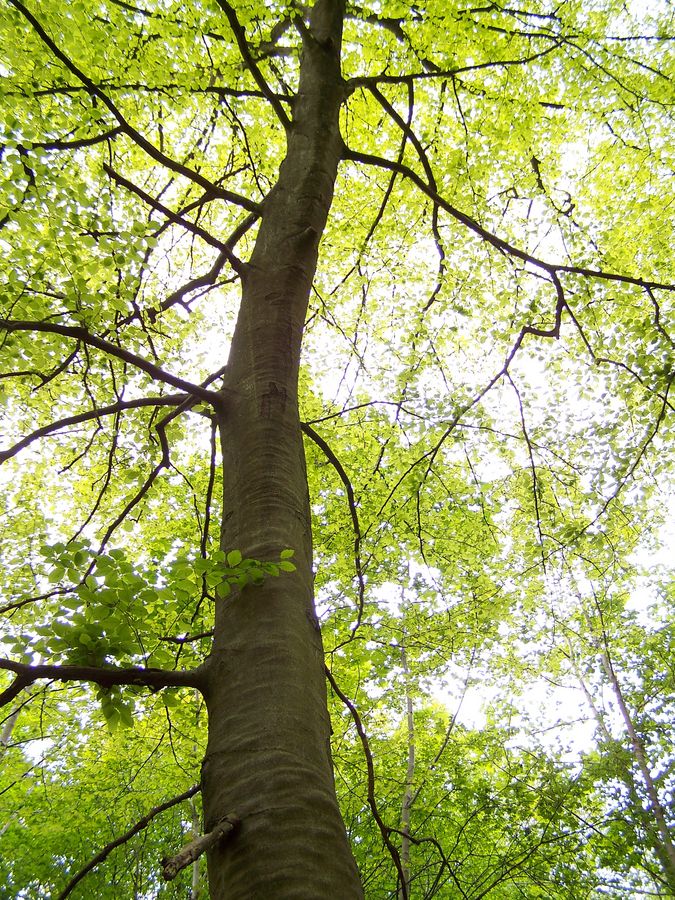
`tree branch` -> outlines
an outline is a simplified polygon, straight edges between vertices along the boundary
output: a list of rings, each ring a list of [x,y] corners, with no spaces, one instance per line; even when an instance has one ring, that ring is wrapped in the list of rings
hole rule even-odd
[[[113,850],[127,842],[135,835],[145,828],[159,814],[191,798],[201,790],[200,785],[194,785],[192,788],[166,802],[155,807],[126,832],[108,844],[71,879],[56,900],[65,900],[80,881],[91,871],[108,857]]]
[[[6,450],[0,450],[0,464],[5,462],[37,440],[61,430],[90,420],[116,414],[128,409],[150,406],[175,406],[190,398],[188,394],[170,394],[162,397],[151,397],[125,401],[94,409],[59,420],[35,430]]]
[[[252,212],[259,212],[259,204],[245,197],[217,186],[199,173],[167,156],[149,141],[128,122],[115,104],[102,89],[97,86],[58,46],[47,33],[41,24],[19,0],[8,0],[31,25],[41,40],[64,66],[81,81],[90,94],[98,98],[112,114],[119,124],[122,131],[154,160],[203,187],[215,196],[236,204]]]
[[[432,201],[458,221],[465,225],[489,244],[507,255],[521,260],[545,271],[551,275],[563,272],[593,278],[640,286],[646,289],[660,289],[675,292],[675,285],[590,268],[560,264],[541,260],[514,246],[486,229],[470,216],[451,205],[415,172],[404,164],[371,154],[364,153],[345,147],[343,159],[397,172],[411,181]]]
[[[9,332],[22,331],[51,333],[73,338],[94,347],[147,373],[154,379],[164,382],[188,394],[201,399],[216,407],[222,406],[222,395],[168,373],[158,366],[139,356],[91,333],[83,326],[68,326],[49,322],[0,319],[0,328]]]
[[[158,639],[162,641],[180,645],[212,637],[214,634],[214,630],[207,631],[192,635],[188,634],[182,637],[170,636],[160,636]]]
[[[62,588],[55,588],[55,589],[43,594],[8,603],[0,607],[0,615],[4,615],[15,610],[23,607],[27,605],[67,593],[66,589]]]
[[[217,4],[223,11],[232,30],[244,63],[249,70],[264,96],[268,100],[279,120],[285,129],[289,129],[291,124],[290,120],[278,97],[273,93],[251,53],[243,26],[239,22],[235,11],[226,0],[216,0]]]
[[[181,870],[197,860],[201,855],[224,838],[229,837],[239,824],[240,820],[235,814],[229,814],[219,821],[212,831],[197,838],[182,848],[175,856],[162,858],[163,878],[168,881],[173,880]]]
[[[57,139],[50,141],[32,143],[28,149],[18,144],[17,150],[28,153],[36,149],[40,149],[48,151],[58,151],[79,149],[95,145],[113,139],[123,132],[121,126],[117,126],[107,131],[87,138],[68,140]]]
[[[68,665],[51,665],[47,664],[31,665],[0,657],[0,669],[13,672],[16,676],[14,682],[0,694],[0,706],[5,705],[16,697],[24,688],[38,680],[45,679],[67,682],[71,681],[90,682],[106,687],[129,685],[149,687],[156,690],[167,687],[189,687],[201,689],[203,678],[202,669],[172,671],[163,669],[134,667],[127,668]]]
[[[116,183],[125,188],[130,192],[135,194],[146,204],[160,213],[173,223],[179,225],[199,237],[206,243],[220,251],[225,256],[232,267],[239,275],[246,265],[235,255],[225,242],[219,240],[198,225],[184,218],[153,198],[141,188],[118,173],[110,166],[104,163],[102,168]]]
[[[409,894],[398,849],[391,840],[390,835],[391,830],[384,822],[378,809],[375,792],[375,777],[372,753],[367,735],[357,709],[352,701],[342,692],[329,668],[325,665],[325,674],[334,692],[349,710],[353,720],[363,748],[367,771],[367,799],[372,813],[381,834],[384,843],[392,859],[400,880],[401,894],[402,900],[408,900]]]
[[[301,423],[301,429],[322,451],[337,473],[345,487],[354,533],[354,544],[353,549],[355,570],[358,582],[358,610],[357,621],[352,630],[353,635],[361,624],[364,607],[365,584],[360,549],[362,536],[353,487],[342,465],[326,441],[307,423]]]
[[[193,94],[212,94],[222,98],[229,98],[240,99],[244,98],[267,99],[267,95],[258,90],[239,89],[216,85],[209,85],[202,87],[192,87],[168,81],[161,84],[150,85],[143,82],[119,82],[115,84],[106,83],[106,89],[110,94],[114,91],[127,94],[132,91],[147,94],[160,94],[165,95],[171,92]],[[34,90],[8,91],[3,96],[12,97],[16,96],[38,98],[48,96],[71,96],[90,92],[88,86],[63,84],[58,86]],[[273,93],[277,100],[281,103],[291,104],[293,97],[282,93]],[[126,133],[120,126],[119,133]]]
[[[521,59],[501,60],[489,60],[485,62],[442,70],[432,64],[423,71],[409,74],[394,75],[356,76],[348,80],[348,89],[353,90],[357,87],[371,87],[378,84],[410,84],[417,80],[442,79],[453,79],[460,75],[485,69],[525,65],[549,54],[565,43],[556,36],[539,34],[539,37],[547,38],[553,42],[551,46],[543,50]],[[429,61],[420,60],[423,65]]]
[[[530,334],[534,336],[555,339],[559,339],[563,310],[568,309],[562,285],[555,271],[551,271],[550,276],[556,292],[556,304],[554,324],[551,328],[545,329],[530,325],[526,325],[522,327],[517,338],[508,354],[502,367],[478,392],[474,397],[459,409],[435,444],[407,467],[390,490],[378,511],[376,521],[380,518],[385,508],[399,487],[405,479],[415,468],[426,460],[428,473],[445,441],[459,424],[463,416],[479,403],[501,378],[507,375],[510,366],[526,335]]]

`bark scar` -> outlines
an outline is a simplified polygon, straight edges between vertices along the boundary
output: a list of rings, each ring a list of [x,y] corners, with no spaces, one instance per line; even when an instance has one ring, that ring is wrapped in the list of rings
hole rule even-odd
[[[282,414],[285,410],[287,397],[286,388],[277,386],[276,382],[269,381],[268,384],[268,390],[262,394],[260,404],[260,413],[261,417],[268,419],[272,416],[273,407],[277,406]]]

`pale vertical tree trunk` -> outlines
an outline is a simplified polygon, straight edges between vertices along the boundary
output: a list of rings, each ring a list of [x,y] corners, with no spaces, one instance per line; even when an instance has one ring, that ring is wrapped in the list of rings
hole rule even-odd
[[[297,392],[301,340],[308,299],[343,146],[339,130],[339,110],[345,94],[339,66],[344,0],[316,0],[304,43],[299,88],[287,137],[287,153],[276,184],[266,201],[254,251],[242,279],[242,302],[230,352],[227,380],[227,408],[220,421],[224,490],[222,546],[259,559],[277,558],[282,548],[294,548],[297,571],[247,588],[217,604],[214,642],[208,668],[205,696],[209,715],[209,740],[202,773],[205,831],[210,831],[222,816],[236,812],[242,823],[231,840],[208,854],[211,900],[356,899],[363,893],[335,796],[321,634],[314,609],[310,512]]]
[[[19,709],[17,708],[6,720],[0,735],[0,746],[7,746],[10,742],[13,730],[18,719]]]
[[[401,818],[401,830],[402,834],[401,849],[401,864],[405,886],[399,887],[399,900],[410,896],[410,822],[412,806],[415,798],[413,788],[415,769],[415,743],[414,708],[409,681],[410,674],[405,647],[402,643],[400,650],[405,686],[407,725],[407,763],[406,780],[402,803]]]
[[[635,756],[649,800],[649,806],[644,805],[644,797],[639,788],[639,784],[631,768],[622,766],[617,774],[628,790],[635,817],[645,831],[649,843],[659,861],[664,879],[675,896],[675,852],[666,817],[648,762],[644,744],[636,730],[624,698],[622,690],[609,656],[605,649],[599,652],[601,665],[615,698]],[[586,683],[576,664],[573,648],[569,644],[569,657],[573,665],[575,674],[603,738],[610,744],[616,742],[609,729],[602,713],[598,708]]]
[[[192,864],[191,890],[190,895],[190,900],[199,900],[200,863],[199,857]],[[193,840],[201,834],[199,817],[197,811],[196,804],[193,797],[190,799],[190,805],[192,824],[192,836]]]
[[[651,813],[655,820],[659,838],[658,844],[655,848],[670,887],[675,895],[675,847],[669,829],[665,812],[652,774],[643,742],[635,727],[623,695],[621,687],[607,652],[602,652],[601,663],[611,687],[626,729],[648,796]]]
[[[201,861],[199,857],[192,863],[191,872],[191,887],[190,900],[199,900],[200,889],[199,891]],[[196,802],[194,796],[189,800],[192,828],[192,840],[197,839],[201,834],[201,824]],[[199,691],[195,691],[195,696],[194,696],[196,712],[195,721],[195,729],[198,730],[202,699]],[[195,750],[198,748],[195,743]]]

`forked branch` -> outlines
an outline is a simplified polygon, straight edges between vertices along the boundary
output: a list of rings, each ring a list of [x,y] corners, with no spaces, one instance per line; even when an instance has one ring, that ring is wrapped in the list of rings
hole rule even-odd
[[[232,267],[237,273],[241,274],[244,268],[244,264],[231,250],[226,243],[215,238],[208,232],[193,222],[176,213],[154,198],[137,185],[125,178],[110,166],[104,163],[103,168],[112,180],[140,198],[144,203],[165,217],[168,221],[181,227],[199,237],[207,244],[219,250],[226,258]]]
[[[142,357],[90,332],[82,326],[70,326],[44,321],[29,321],[0,319],[0,328],[10,332],[24,331],[56,334],[75,339],[89,346],[94,347],[147,373],[154,379],[168,384],[186,393],[199,398],[217,407],[222,406],[222,395],[169,373]]]
[[[164,396],[141,398],[135,400],[123,401],[90,410],[58,420],[35,430],[24,437],[6,450],[0,450],[0,465],[11,458],[37,440],[41,438],[70,427],[95,419],[99,419],[111,415],[115,415],[126,410],[143,407],[175,406],[189,399],[189,394],[169,394]]]
[[[245,197],[216,185],[199,173],[169,157],[134,128],[126,119],[121,111],[105,92],[88,77],[63,51],[48,34],[38,19],[18,0],[9,0],[10,4],[28,21],[40,39],[60,62],[82,83],[91,96],[99,99],[113,116],[118,123],[122,132],[154,160],[171,170],[198,184],[213,196],[234,203],[251,212],[259,212],[259,204]]]
[[[282,125],[287,129],[290,128],[290,120],[278,97],[271,89],[254,59],[246,37],[245,31],[239,20],[233,7],[225,0],[216,0],[217,4],[225,14],[238,46],[243,62],[250,72],[262,93],[269,102]]]
[[[471,230],[489,244],[506,255],[520,260],[546,272],[551,276],[561,273],[575,274],[583,277],[634,285],[647,289],[655,289],[675,291],[675,284],[664,283],[597,269],[556,263],[542,260],[513,245],[486,229],[470,216],[453,206],[446,200],[429,184],[411,168],[400,162],[346,148],[343,154],[344,159],[396,172],[410,181],[435,204]],[[530,329],[529,333],[536,333]]]

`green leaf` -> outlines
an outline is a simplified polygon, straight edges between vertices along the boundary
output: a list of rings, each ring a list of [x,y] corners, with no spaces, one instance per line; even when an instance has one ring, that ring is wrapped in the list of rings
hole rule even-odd
[[[233,550],[228,552],[226,557],[227,565],[231,567],[235,567],[239,566],[242,562],[242,553],[238,550]]]
[[[65,570],[63,567],[57,566],[49,573],[48,577],[49,583],[55,584],[59,582],[63,579],[65,574]]]
[[[127,704],[121,704],[117,707],[119,714],[120,726],[129,728],[133,726],[134,722],[132,712]]]

